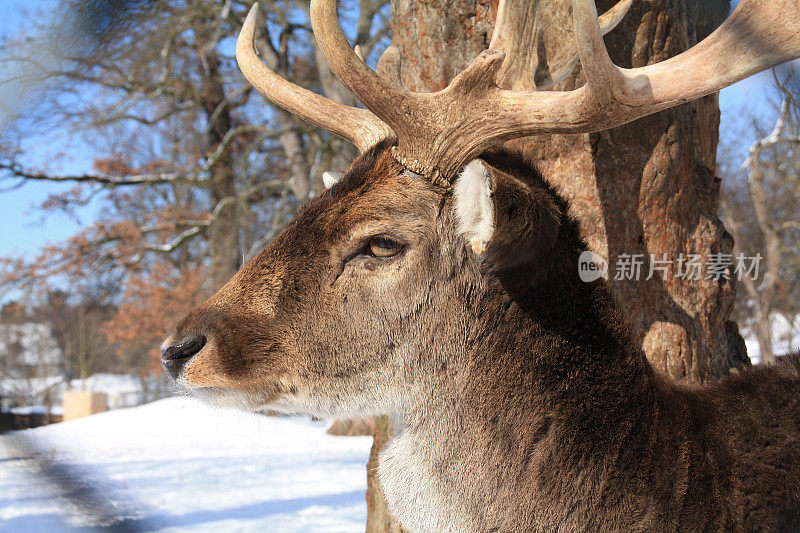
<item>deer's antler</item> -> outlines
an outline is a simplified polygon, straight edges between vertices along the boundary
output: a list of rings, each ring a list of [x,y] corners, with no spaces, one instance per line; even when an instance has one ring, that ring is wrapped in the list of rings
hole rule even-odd
[[[666,61],[638,69],[621,69],[612,63],[605,47],[593,0],[573,0],[573,15],[578,52],[587,82],[585,86],[570,92],[529,92],[499,89],[495,78],[505,56],[501,50],[485,50],[443,90],[435,93],[414,93],[399,86],[400,53],[390,46],[379,63],[379,74],[368,67],[348,45],[338,21],[335,0],[311,0],[311,23],[319,46],[335,75],[372,113],[338,104],[288,83],[267,69],[252,51],[254,16],[251,11],[237,45],[237,57],[247,78],[271,100],[307,120],[354,141],[363,151],[367,144],[394,133],[398,139],[395,156],[406,168],[429,177],[436,183],[446,186],[463,165],[486,149],[514,138],[541,133],[569,133],[590,132],[615,127],[642,117],[706,95],[773,66],[800,57],[800,2],[793,0],[742,0],[730,17],[715,32],[693,48]]]
[[[578,49],[589,92],[597,103],[609,102],[613,105],[612,114],[623,113],[620,118],[605,117],[600,126],[604,128],[616,126],[655,112],[708,95],[759,72],[800,57],[800,3],[795,0],[742,0],[734,11],[718,29],[694,47],[668,60],[641,68],[631,69],[619,68],[611,62],[602,39],[593,2],[589,0],[573,0],[573,12]]]
[[[249,82],[270,101],[303,119],[350,141],[363,151],[393,134],[386,124],[369,111],[344,105],[300,87],[279,76],[263,63],[256,53],[254,41],[259,8],[257,3],[250,9],[238,38],[236,48],[236,58],[241,70]]]
[[[507,55],[506,60],[498,73],[498,81],[500,86],[507,89],[522,90],[544,90],[552,87],[565,80],[580,63],[574,39],[565,46],[557,46],[552,50],[548,49],[544,55],[546,59],[546,78],[538,79],[541,55],[533,41],[545,38],[543,33],[552,29],[539,27],[543,21],[554,17],[541,14],[539,1],[500,0],[489,48],[503,50]],[[604,35],[616,28],[628,12],[634,0],[621,0],[598,18],[601,30]]]

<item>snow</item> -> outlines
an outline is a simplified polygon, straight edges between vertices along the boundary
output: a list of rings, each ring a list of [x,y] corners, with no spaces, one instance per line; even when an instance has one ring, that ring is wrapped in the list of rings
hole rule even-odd
[[[142,389],[142,383],[136,376],[127,374],[96,373],[84,380],[80,379],[74,379],[70,381],[70,387],[74,390],[86,390],[118,395],[131,393],[136,394],[141,393]]]
[[[17,415],[45,415],[47,412],[47,406],[36,405],[38,406],[25,406],[17,407],[10,409],[10,413]]]
[[[770,318],[773,352],[776,356],[797,351],[800,347],[800,316],[795,317],[791,321],[781,313],[772,313]],[[741,329],[747,348],[747,352],[754,364],[761,362],[761,350],[756,336],[751,325],[747,325]]]
[[[112,515],[129,517],[148,531],[177,531],[363,532],[365,521],[365,468],[371,444],[370,437],[336,437],[325,434],[325,424],[300,418],[269,417],[209,407],[189,398],[171,398],[134,408],[122,409],[0,437],[0,531],[52,532],[90,525],[85,515],[77,512],[74,501],[66,502],[71,491],[47,482],[47,469],[31,459],[30,449],[21,449],[15,439],[28,438],[44,457],[64,466],[83,486],[92,485],[105,502],[113,502]]]

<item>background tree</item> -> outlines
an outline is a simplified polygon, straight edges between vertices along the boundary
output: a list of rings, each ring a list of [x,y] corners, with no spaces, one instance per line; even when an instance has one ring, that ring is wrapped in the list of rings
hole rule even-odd
[[[38,323],[48,325],[63,355],[63,374],[66,381],[74,379],[85,379],[96,372],[108,372],[121,373],[134,371],[135,367],[120,364],[118,359],[110,355],[114,353],[112,344],[105,335],[105,324],[115,312],[114,307],[105,302],[104,293],[70,295],[62,291],[52,291],[47,296],[46,303],[33,309],[32,318]]]
[[[762,257],[762,277],[745,276],[741,278],[743,290],[739,291],[737,302],[740,320],[752,330],[757,339],[762,360],[772,362],[775,358],[774,348],[777,340],[773,334],[776,314],[782,315],[788,325],[788,351],[792,349],[793,329],[800,299],[800,269],[798,243],[800,239],[800,201],[797,194],[800,182],[800,87],[794,72],[776,74],[775,86],[779,101],[776,105],[774,125],[771,131],[764,131],[756,117],[752,118],[750,127],[759,139],[750,146],[746,160],[737,157],[731,146],[721,152],[721,157],[728,160],[722,166],[727,181],[721,205],[726,224],[735,240],[737,253],[758,254]]]

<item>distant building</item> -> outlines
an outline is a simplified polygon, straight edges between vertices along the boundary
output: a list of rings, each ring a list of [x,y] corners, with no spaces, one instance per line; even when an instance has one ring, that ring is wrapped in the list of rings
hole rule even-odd
[[[65,377],[64,356],[48,324],[28,322],[17,324],[0,324],[0,410],[12,410],[17,414],[42,413],[48,410],[52,413],[60,413],[63,396],[65,389],[105,393],[107,409],[131,407],[168,396],[169,386],[162,375],[142,379],[133,375],[100,373],[91,375],[86,379],[75,379],[68,381]]]
[[[0,407],[7,409],[18,406],[33,405],[50,405],[60,402],[61,389],[63,385],[63,369],[64,359],[63,354],[51,331],[49,324],[28,322],[17,324],[0,324]]]
[[[105,393],[107,408],[112,409],[137,406],[144,403],[145,393],[145,388],[151,380],[143,381],[135,376],[128,375],[97,373],[84,380],[75,379],[70,382],[70,389],[75,390],[81,390]]]

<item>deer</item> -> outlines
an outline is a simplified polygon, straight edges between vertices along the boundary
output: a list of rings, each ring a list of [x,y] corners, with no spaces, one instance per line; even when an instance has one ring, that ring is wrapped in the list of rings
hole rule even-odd
[[[162,347],[162,366],[178,387],[212,404],[329,418],[390,416],[396,434],[379,457],[378,475],[392,513],[411,532],[694,531],[784,531],[800,529],[800,354],[698,386],[674,381],[652,369],[603,279],[582,282],[576,264],[587,247],[566,201],[522,155],[502,148],[504,141],[539,133],[592,132],[610,128],[709,94],[760,71],[800,56],[800,4],[794,0],[742,0],[726,21],[706,39],[673,58],[641,68],[624,69],[612,64],[602,39],[610,20],[600,21],[593,0],[572,0],[575,41],[586,84],[575,91],[513,91],[496,85],[505,53],[489,47],[438,93],[414,93],[400,86],[401,52],[389,46],[373,71],[347,42],[338,21],[335,0],[311,0],[310,15],[314,36],[332,71],[365,107],[345,106],[289,82],[268,69],[253,47],[259,7],[248,14],[237,42],[236,57],[246,79],[274,104],[353,143],[361,152],[344,175],[326,175],[327,191],[305,205],[285,229],[216,293],[182,319]],[[631,0],[624,0],[610,17],[619,17]]]

